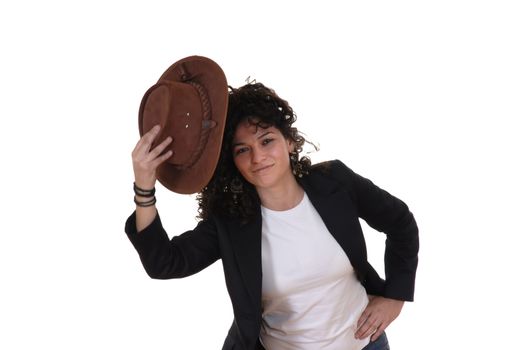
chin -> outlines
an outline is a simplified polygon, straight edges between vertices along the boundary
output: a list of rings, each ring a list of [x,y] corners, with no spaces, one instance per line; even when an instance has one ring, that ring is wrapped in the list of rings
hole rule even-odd
[[[274,187],[276,183],[275,181],[256,181],[256,183],[254,185],[255,187],[260,188],[265,188],[263,189]]]

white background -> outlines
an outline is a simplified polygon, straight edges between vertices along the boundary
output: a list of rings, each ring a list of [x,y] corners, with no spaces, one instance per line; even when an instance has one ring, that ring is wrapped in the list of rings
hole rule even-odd
[[[225,70],[230,85],[241,86],[249,76],[271,87],[292,104],[298,116],[297,126],[320,148],[312,160],[339,158],[359,173],[406,201],[419,223],[421,246],[415,302],[406,304],[400,317],[387,329],[392,349],[497,349],[521,346],[521,252],[522,166],[523,66],[523,11],[519,1],[368,1],[364,2],[206,1],[4,1],[0,6],[1,219],[0,224],[0,349],[220,349],[233,317],[219,262],[197,275],[181,280],[159,281],[148,279],[134,250],[123,232],[124,222],[133,209],[131,152],[138,139],[137,114],[142,95],[172,62],[194,53],[212,58]],[[159,188],[158,207],[169,234],[178,234],[195,226],[196,204],[194,197],[176,195]],[[365,227],[372,262],[382,271],[383,235]]]

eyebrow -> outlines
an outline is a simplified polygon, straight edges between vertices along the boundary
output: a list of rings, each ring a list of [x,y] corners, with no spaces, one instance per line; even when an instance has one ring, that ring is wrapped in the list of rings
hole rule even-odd
[[[262,138],[269,134],[273,133],[272,131],[268,131],[257,137],[257,139],[258,139]],[[232,146],[233,148],[240,145],[244,145],[246,143],[240,142],[236,142],[238,143],[233,143]]]

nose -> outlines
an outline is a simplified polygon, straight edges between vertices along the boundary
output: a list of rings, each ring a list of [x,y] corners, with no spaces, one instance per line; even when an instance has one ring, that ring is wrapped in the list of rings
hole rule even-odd
[[[263,150],[258,147],[254,147],[251,152],[251,162],[254,164],[262,163],[261,162],[265,157]]]

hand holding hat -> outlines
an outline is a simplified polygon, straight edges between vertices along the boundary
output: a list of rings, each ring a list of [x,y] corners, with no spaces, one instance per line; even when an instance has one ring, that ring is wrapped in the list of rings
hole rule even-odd
[[[156,180],[156,170],[158,166],[172,156],[172,150],[164,151],[167,146],[171,143],[172,138],[168,137],[151,151],[151,146],[157,137],[161,129],[160,125],[156,125],[140,139],[132,153],[134,173],[135,175],[135,185],[143,189],[149,189],[154,188]]]
[[[191,56],[178,61],[166,70],[157,83],[146,92],[142,100],[139,112],[139,129],[141,138],[133,152],[133,164],[136,182],[147,188],[153,187],[157,178],[169,190],[183,194],[189,194],[199,192],[207,185],[213,174],[219,158],[227,111],[228,93],[226,78],[221,68],[213,61],[205,57]]]

